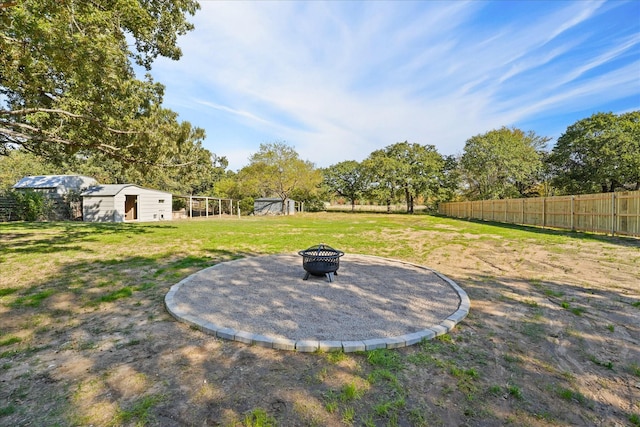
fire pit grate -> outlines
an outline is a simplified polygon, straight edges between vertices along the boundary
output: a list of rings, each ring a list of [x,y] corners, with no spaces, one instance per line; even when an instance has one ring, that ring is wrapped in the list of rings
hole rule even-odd
[[[344,252],[335,249],[329,246],[322,244],[320,244],[298,252],[303,258],[303,267],[306,272],[305,276],[303,280],[307,280],[310,275],[319,276],[326,276],[329,282],[333,282],[334,273],[336,275],[339,268],[339,258],[344,255]]]

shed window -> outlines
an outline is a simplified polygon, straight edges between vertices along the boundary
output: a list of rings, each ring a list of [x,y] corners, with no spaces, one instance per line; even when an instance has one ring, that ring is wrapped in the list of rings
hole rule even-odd
[[[164,199],[160,199],[159,198],[158,203],[163,203],[166,201]]]

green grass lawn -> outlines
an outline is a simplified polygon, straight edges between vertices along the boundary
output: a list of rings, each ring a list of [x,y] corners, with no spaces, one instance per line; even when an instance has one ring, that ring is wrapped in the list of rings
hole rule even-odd
[[[637,393],[640,335],[640,245],[638,240],[466,221],[423,215],[321,213],[279,217],[252,217],[131,224],[47,223],[0,223],[0,425],[199,425],[216,422],[225,425],[564,425],[608,423],[638,425],[640,410]],[[471,313],[451,334],[409,348],[356,354],[304,354],[271,350],[216,339],[173,320],[164,309],[163,298],[170,287],[193,272],[223,261],[246,256],[296,252],[321,242],[346,252],[390,257],[432,267],[456,281],[470,294]]]

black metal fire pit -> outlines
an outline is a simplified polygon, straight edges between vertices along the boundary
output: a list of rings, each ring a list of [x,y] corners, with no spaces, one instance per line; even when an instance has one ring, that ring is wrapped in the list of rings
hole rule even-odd
[[[339,258],[344,255],[344,252],[335,249],[329,246],[322,244],[297,252],[303,257],[303,267],[306,272],[306,274],[303,280],[307,280],[309,275],[320,276],[326,276],[329,282],[333,282],[333,274],[337,275],[337,271],[339,268]]]

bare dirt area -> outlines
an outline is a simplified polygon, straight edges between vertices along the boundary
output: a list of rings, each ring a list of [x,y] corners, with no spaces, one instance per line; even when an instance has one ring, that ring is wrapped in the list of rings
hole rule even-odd
[[[458,283],[472,299],[470,315],[449,334],[408,348],[357,353],[302,353],[275,350],[217,339],[173,319],[164,308],[163,298],[171,286],[196,271],[268,246],[269,236],[244,237],[236,230],[238,243],[216,243],[230,230],[216,230],[215,220],[210,221],[211,236],[200,233],[171,245],[153,238],[165,229],[107,229],[97,243],[90,231],[69,226],[61,229],[13,229],[0,235],[0,426],[249,426],[268,425],[291,426],[427,426],[561,425],[640,426],[640,240],[592,236],[479,224],[422,216],[395,216],[391,221],[375,215],[357,217],[336,213],[329,219],[370,224],[350,242],[347,225],[344,239],[332,247],[407,261],[437,270]],[[322,217],[296,218],[298,227]],[[295,250],[283,243],[283,253]],[[292,231],[292,245],[300,244]],[[285,223],[277,232],[286,233]]]

